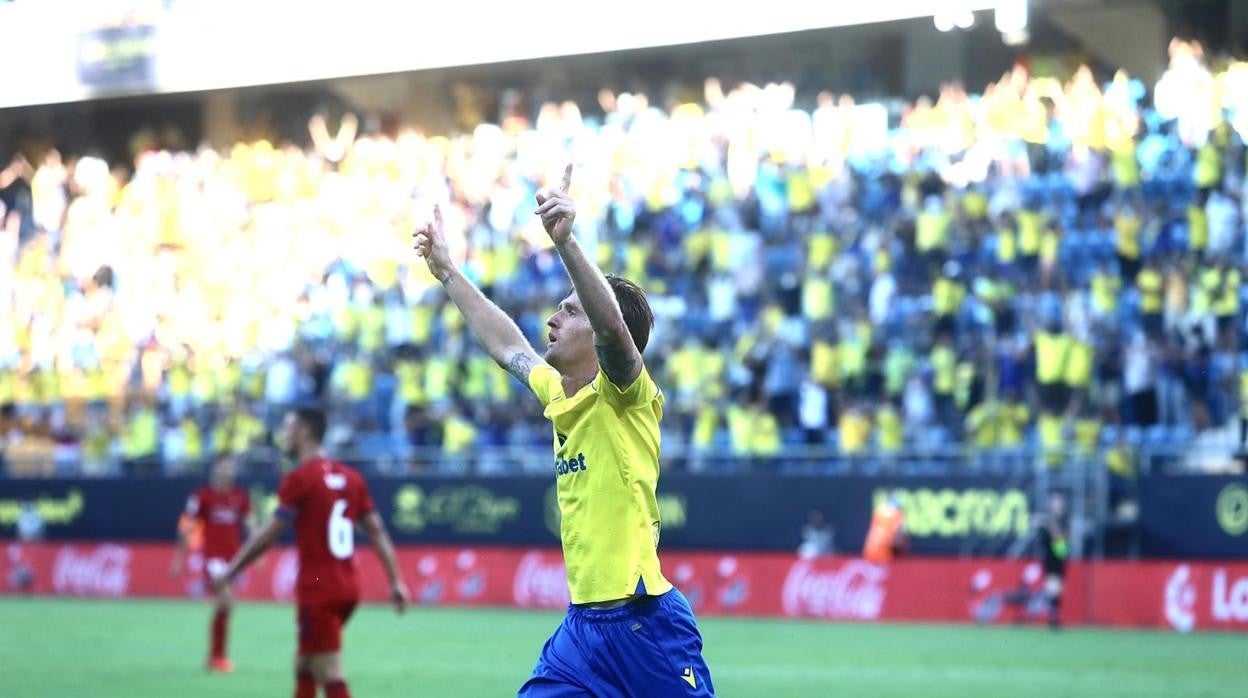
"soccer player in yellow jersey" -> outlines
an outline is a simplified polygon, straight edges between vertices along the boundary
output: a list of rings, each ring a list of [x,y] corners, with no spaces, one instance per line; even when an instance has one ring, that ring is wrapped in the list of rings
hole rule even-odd
[[[415,247],[464,317],[469,328],[495,361],[532,389],[553,424],[554,467],[561,518],[561,537],[571,601],[565,620],[544,647],[532,675],[519,691],[521,697],[597,696],[654,698],[715,695],[711,677],[701,654],[702,640],[688,601],[663,576],[657,554],[660,524],[656,495],[663,396],[641,359],[654,319],[644,292],[626,279],[605,276],[586,255],[573,234],[575,207],[568,193],[573,168],[568,165],[559,188],[540,191],[537,212],[569,274],[573,289],[546,323],[550,331],[544,358],[529,345],[512,319],[488,299],[452,262],[444,238],[440,211],[434,210],[434,221],[415,233]]]

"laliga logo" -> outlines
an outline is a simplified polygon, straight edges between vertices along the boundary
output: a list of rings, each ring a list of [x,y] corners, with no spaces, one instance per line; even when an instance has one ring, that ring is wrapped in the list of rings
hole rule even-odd
[[[791,569],[783,585],[782,602],[785,613],[792,616],[803,615],[870,620],[879,618],[886,593],[883,583],[887,576],[887,568],[863,561],[856,560],[845,563],[839,570],[818,573],[808,561],[798,561]]]
[[[1243,622],[1248,621],[1248,577],[1239,578],[1230,583],[1226,569],[1218,569],[1214,575],[1213,600],[1212,614],[1215,621],[1228,622]]]
[[[81,555],[72,547],[65,547],[58,554],[54,565],[53,578],[53,588],[57,593],[80,595],[121,597],[127,593],[130,579],[129,566],[131,555],[129,549],[114,545],[101,545],[89,554]]]
[[[1197,592],[1195,585],[1191,580],[1191,571],[1189,566],[1185,564],[1179,566],[1170,577],[1165,587],[1165,604],[1164,611],[1167,621],[1177,630],[1184,633],[1189,632],[1194,628],[1196,619],[1194,610],[1196,602]]]
[[[292,549],[283,552],[274,566],[271,581],[271,587],[274,597],[278,599],[289,599],[293,597],[299,569],[298,553]]]
[[[564,565],[558,562],[548,564],[544,562],[542,553],[530,552],[521,559],[515,574],[513,592],[517,604],[523,607],[536,606],[550,608],[562,608],[570,602],[570,597]]]

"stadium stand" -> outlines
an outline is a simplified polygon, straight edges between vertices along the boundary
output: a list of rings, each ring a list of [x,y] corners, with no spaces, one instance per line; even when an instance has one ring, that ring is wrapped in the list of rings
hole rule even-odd
[[[338,417],[331,442],[361,461],[388,459],[392,467],[497,472],[520,467],[490,452],[548,444],[541,416],[476,346],[410,249],[410,233],[440,200],[460,258],[541,347],[545,319],[568,287],[529,203],[569,157],[577,167],[578,226],[601,262],[648,288],[659,320],[650,350],[669,398],[664,447],[677,454],[715,453],[738,465],[756,457],[815,452],[877,458],[919,449],[972,450],[981,461],[1007,468],[1038,449],[1098,451],[1119,475],[1132,472],[1132,452],[1149,447],[1177,451],[1218,430],[1238,431],[1244,384],[1245,138],[1248,133],[1248,63],[1207,61],[1197,44],[1175,41],[1168,72],[1151,90],[1120,72],[1103,85],[1084,67],[1064,84],[1017,68],[977,95],[953,85],[905,107],[892,129],[847,95],[798,95],[790,84],[723,86],[708,79],[703,101],[658,107],[641,94],[605,94],[591,116],[573,103],[543,105],[536,115],[456,134],[358,132],[353,116],[335,134],[319,116],[310,122],[310,147],[255,139],[222,151],[185,148],[175,134],[137,133],[132,167],[48,149],[33,163],[18,155],[0,174],[0,297],[0,383],[5,459],[10,473],[180,472],[215,453],[262,451],[284,406],[314,401],[332,405]],[[688,468],[715,467],[716,459],[689,458]]]

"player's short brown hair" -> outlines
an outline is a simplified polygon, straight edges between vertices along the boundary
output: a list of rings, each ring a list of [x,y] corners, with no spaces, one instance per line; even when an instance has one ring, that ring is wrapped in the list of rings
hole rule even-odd
[[[623,277],[608,274],[606,278],[614,293],[630,335],[639,353],[645,351],[654,322],[654,315],[644,291],[633,282]]]

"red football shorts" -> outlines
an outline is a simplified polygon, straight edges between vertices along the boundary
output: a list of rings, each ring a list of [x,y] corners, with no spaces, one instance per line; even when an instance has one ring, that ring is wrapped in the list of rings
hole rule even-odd
[[[297,608],[298,648],[299,655],[334,653],[340,651],[342,644],[342,631],[355,610],[357,601],[345,601],[308,603],[300,603]]]

